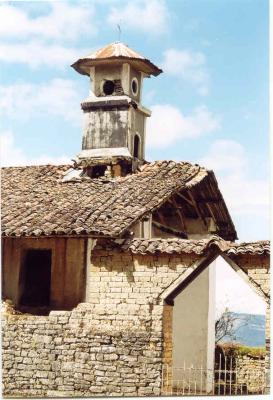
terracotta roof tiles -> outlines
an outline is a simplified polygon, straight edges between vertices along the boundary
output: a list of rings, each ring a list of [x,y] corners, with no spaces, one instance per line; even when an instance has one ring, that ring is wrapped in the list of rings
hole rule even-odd
[[[127,62],[133,65],[137,69],[144,72],[149,75],[153,75],[157,76],[163,71],[159,68],[148,59],[147,59],[138,53],[134,50],[130,48],[125,44],[120,42],[115,42],[109,44],[102,48],[79,59],[71,66],[78,72],[85,75],[89,75],[91,66],[98,65],[106,64],[110,61],[111,62]]]
[[[209,238],[199,239],[200,240],[172,238],[164,239],[159,238],[147,239],[138,238],[132,239],[118,239],[113,241],[113,245],[119,247],[124,251],[129,251],[136,254],[155,254],[159,253],[174,254],[204,254],[209,249],[213,247],[218,247],[219,250],[229,255],[233,254],[237,255],[241,254],[248,255],[255,255],[270,254],[270,241],[260,241],[245,243],[236,243],[224,240],[216,235],[214,235]]]
[[[232,254],[237,255],[255,255],[270,254],[270,241],[268,240],[266,241],[245,242],[232,244],[227,252],[227,254],[232,255]]]
[[[187,254],[202,254],[209,248],[216,246],[222,250],[226,250],[228,241],[226,242],[216,235],[209,238],[196,240],[192,239],[167,238],[165,239],[160,238],[146,239],[139,238],[131,239],[118,239],[113,242],[124,251],[129,251],[136,254],[155,254],[159,253],[174,254],[178,254],[182,253]]]
[[[74,235],[100,235],[117,237],[121,235],[131,224],[145,214],[160,206],[175,190],[183,188],[200,175],[203,177],[207,175],[207,171],[199,166],[184,162],[161,161],[143,165],[141,172],[110,180],[104,179],[76,178],[66,182],[62,182],[63,175],[72,167],[68,165],[58,166],[51,165],[3,168],[2,173],[2,235],[7,236]]]

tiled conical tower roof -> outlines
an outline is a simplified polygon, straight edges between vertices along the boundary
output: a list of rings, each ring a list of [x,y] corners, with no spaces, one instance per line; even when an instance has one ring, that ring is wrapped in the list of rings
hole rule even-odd
[[[160,74],[162,70],[152,63],[152,62],[133,50],[123,43],[119,42],[114,42],[86,56],[81,58],[75,62],[72,66],[76,71],[80,73],[85,75],[89,75],[90,67],[100,65],[104,65],[110,62],[122,63],[126,62],[132,65],[136,69],[145,73],[149,76],[152,75],[156,76]]]

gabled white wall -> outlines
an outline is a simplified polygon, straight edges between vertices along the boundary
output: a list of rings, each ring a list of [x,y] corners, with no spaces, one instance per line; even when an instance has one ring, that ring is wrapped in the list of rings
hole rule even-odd
[[[192,282],[174,299],[173,320],[173,355],[174,379],[181,379],[181,374],[176,369],[185,365],[189,367],[209,369],[213,369],[214,364],[215,330],[214,326],[215,322],[215,318],[214,314],[215,308],[215,271],[214,262],[208,267]],[[203,386],[206,381],[205,374],[203,375]],[[210,391],[210,386],[206,389]]]

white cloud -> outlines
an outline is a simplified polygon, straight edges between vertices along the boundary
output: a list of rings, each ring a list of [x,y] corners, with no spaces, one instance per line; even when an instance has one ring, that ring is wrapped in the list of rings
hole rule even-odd
[[[237,174],[235,173],[225,177],[220,176],[219,180],[224,197],[233,214],[254,214],[262,216],[267,219],[269,215],[269,182],[262,179],[253,179],[245,174]]]
[[[265,314],[266,308],[266,302],[243,280],[222,257],[217,257],[215,267],[216,275],[216,317],[219,317],[224,311],[226,307],[231,311],[240,313],[259,314]]]
[[[52,157],[42,154],[41,156],[33,158],[27,156],[20,148],[15,146],[14,139],[14,134],[10,131],[5,131],[0,134],[0,166],[14,166],[33,165],[56,164],[64,164],[71,163],[71,159],[67,156],[63,155],[59,157]]]
[[[251,171],[251,163],[243,146],[236,141],[228,140],[218,140],[210,147],[206,156],[199,160],[199,163],[210,169],[213,169],[216,174],[219,184],[221,190],[228,207],[233,215],[256,214],[267,219],[269,212],[269,182],[264,179],[253,179],[248,171]]]
[[[152,111],[152,117],[148,119],[147,126],[147,146],[161,148],[172,145],[181,139],[186,138],[194,138],[213,132],[219,128],[220,126],[219,118],[215,116],[204,106],[196,108],[191,115],[186,116],[176,107],[169,105],[155,105],[151,107]]]
[[[237,174],[242,172],[243,168],[245,168],[247,161],[245,150],[242,145],[235,141],[223,139],[224,140],[218,140],[212,144],[206,156],[202,158],[201,162],[205,165],[214,170],[218,172],[236,172]]]
[[[169,17],[165,2],[166,1],[160,0],[138,0],[140,1],[128,2],[125,6],[121,5],[118,7],[112,7],[108,16],[108,22],[113,25],[121,24],[122,27],[126,27],[128,30],[132,29],[148,33],[159,35],[163,33],[167,30],[168,20]]]
[[[80,109],[80,102],[83,98],[83,94],[74,81],[63,79],[53,79],[47,83],[39,84],[18,83],[13,85],[5,86],[0,86],[0,114],[13,118],[27,120],[27,119],[44,115],[61,116],[64,120],[80,125],[82,113]]]
[[[8,38],[23,39],[30,37],[36,37],[41,39],[60,40],[75,40],[82,35],[93,35],[98,31],[95,23],[94,10],[91,4],[87,3],[75,4],[68,2],[55,1],[50,3],[51,9],[47,15],[42,15],[33,17],[21,8],[12,5],[2,4],[0,10],[0,37]]]
[[[164,52],[164,56],[162,64],[163,71],[178,78],[183,81],[189,82],[195,86],[199,94],[203,95],[207,95],[209,90],[209,75],[207,71],[206,58],[204,54],[200,52],[195,52],[188,50],[169,49]]]
[[[36,12],[36,17],[29,13],[31,7],[27,6],[23,8],[13,4],[13,5],[2,4],[0,7],[0,36],[1,40],[0,49],[0,60],[7,63],[23,63],[32,68],[36,68],[44,66],[54,68],[63,68],[73,63],[83,54],[88,54],[90,50],[83,49],[70,44],[79,39],[82,35],[93,36],[97,31],[93,6],[89,4],[74,4],[67,2],[56,1],[46,3],[49,8],[48,14],[37,15],[38,6]]]
[[[11,44],[9,43],[0,43],[0,60],[9,63],[22,63],[27,65],[32,68],[36,68],[46,66],[46,67],[63,69],[67,67],[77,60],[81,55],[89,53],[86,49],[72,48],[66,47],[56,44],[50,44],[39,41],[31,41],[31,42]]]

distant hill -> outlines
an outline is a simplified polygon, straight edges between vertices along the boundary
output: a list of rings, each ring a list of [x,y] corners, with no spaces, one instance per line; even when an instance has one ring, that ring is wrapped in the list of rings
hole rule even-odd
[[[263,315],[248,314],[242,313],[232,313],[233,316],[240,319],[236,323],[239,327],[236,333],[236,342],[246,346],[255,347],[265,347],[265,316]],[[230,338],[224,338],[220,341],[223,343],[226,342],[230,342]]]

